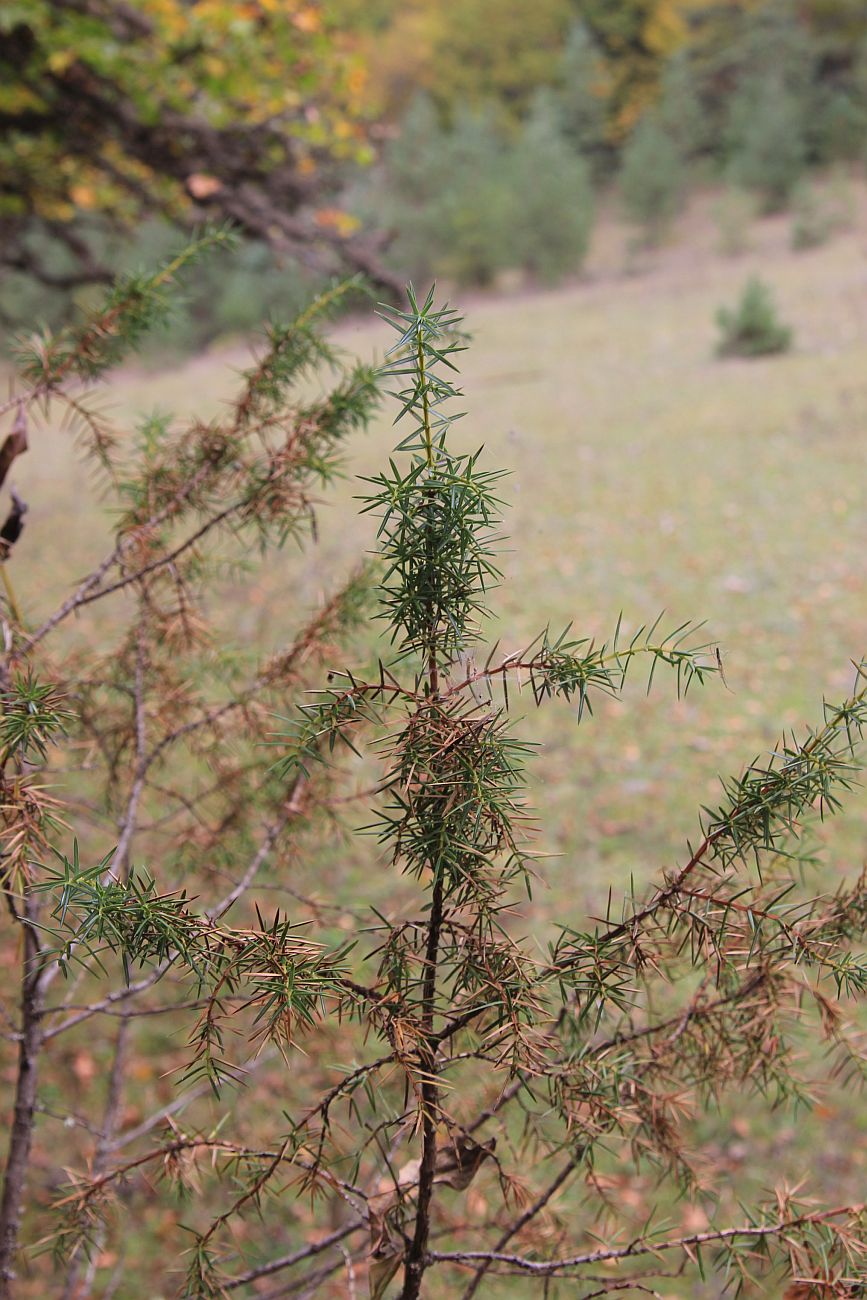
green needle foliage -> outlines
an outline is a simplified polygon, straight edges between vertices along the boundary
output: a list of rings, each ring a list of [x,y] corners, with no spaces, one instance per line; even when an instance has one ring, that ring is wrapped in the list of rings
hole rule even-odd
[[[234,247],[237,239],[229,226],[221,226],[205,230],[155,271],[146,270],[120,277],[106,295],[98,313],[81,327],[62,330],[54,335],[45,334],[22,341],[18,357],[22,376],[36,387],[54,388],[69,373],[89,382],[106,372],[137,347],[144,337],[167,319],[176,303],[176,283],[179,276],[217,249]]]
[[[623,151],[619,181],[622,200],[627,217],[636,226],[639,241],[645,246],[652,247],[662,242],[681,206],[684,186],[683,160],[675,139],[669,135],[663,122],[649,113],[643,117],[629,139]]]
[[[786,208],[804,172],[806,161],[806,144],[804,136],[805,107],[788,89],[780,77],[764,68],[760,75],[747,81],[732,98],[729,127],[730,147],[729,171],[733,182],[756,193],[765,212],[775,212]]]
[[[449,128],[443,127],[430,100],[418,96],[408,108],[399,134],[384,151],[382,167],[359,197],[362,212],[396,230],[390,261],[403,271],[426,275],[440,274],[463,284],[488,284],[504,271],[525,271],[548,283],[581,269],[588,249],[594,218],[594,196],[588,164],[567,133],[567,113],[557,95],[542,88],[534,98],[520,129],[507,133],[499,114],[489,107],[457,111]]]
[[[783,353],[789,350],[793,337],[792,330],[780,321],[770,288],[754,275],[746,283],[738,303],[732,308],[720,307],[716,317],[720,333],[717,351],[720,356],[733,356],[754,357]]]
[[[52,893],[56,900],[53,916],[64,927],[70,914],[85,918],[55,955],[65,974],[73,960],[101,965],[101,952],[121,952],[127,986],[132,981],[132,961],[141,967],[168,962],[189,973],[196,998],[207,992],[206,1008],[191,1037],[194,1053],[183,1078],[190,1085],[205,1080],[218,1097],[223,1084],[241,1081],[241,1072],[223,1056],[226,1020],[233,997],[241,990],[252,1017],[253,1039],[261,1037],[279,1045],[290,1043],[296,1031],[314,1024],[328,998],[340,992],[347,949],[325,953],[280,915],[254,932],[219,926],[216,920],[191,911],[184,891],[160,895],[151,876],[134,872],[122,883],[113,878],[110,857],[91,869],[81,870],[76,849],[72,862],[63,859],[59,869],[47,870],[37,890]]]

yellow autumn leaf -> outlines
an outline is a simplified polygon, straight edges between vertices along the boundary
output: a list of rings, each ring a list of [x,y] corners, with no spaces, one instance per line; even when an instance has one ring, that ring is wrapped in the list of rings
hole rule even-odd
[[[62,73],[75,61],[76,55],[74,49],[56,50],[50,54],[47,61],[49,67],[52,72],[58,73]]]
[[[367,69],[360,64],[356,63],[350,69],[346,77],[346,83],[348,91],[355,96],[359,96],[363,94],[367,88],[369,79]]]

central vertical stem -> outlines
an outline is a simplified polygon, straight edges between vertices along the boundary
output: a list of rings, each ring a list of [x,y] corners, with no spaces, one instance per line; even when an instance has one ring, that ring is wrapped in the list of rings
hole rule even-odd
[[[444,905],[443,865],[436,859],[432,864],[433,885],[426,946],[421,1008],[422,1044],[419,1055],[423,1078],[421,1089],[422,1105],[422,1156],[420,1165],[414,1235],[406,1257],[402,1300],[417,1300],[426,1266],[425,1260],[430,1229],[430,1214],[436,1168],[439,1091],[436,1076],[436,1047],[432,1040],[436,1002],[437,970]],[[420,327],[417,336],[417,356],[426,457],[429,472],[434,469],[434,453],[423,340]],[[436,611],[431,607],[428,634],[428,695],[433,702],[439,690],[436,644]],[[427,562],[431,576],[437,561],[432,538],[429,534]]]
[[[430,411],[423,338],[421,326],[419,326],[417,332],[417,361],[419,373],[419,388],[422,399],[422,413],[426,454],[428,469],[432,469],[434,464],[433,440],[430,416]]]
[[[406,1258],[404,1285],[400,1300],[417,1300],[426,1266],[425,1259],[430,1228],[430,1213],[436,1167],[439,1091],[436,1076],[436,1050],[432,1041],[435,1007],[437,964],[443,913],[444,894],[442,875],[438,872],[434,883],[425,957],[425,969],[422,1003],[422,1024],[425,1037],[420,1056],[424,1076],[422,1086],[422,1157],[420,1167],[414,1236]]]

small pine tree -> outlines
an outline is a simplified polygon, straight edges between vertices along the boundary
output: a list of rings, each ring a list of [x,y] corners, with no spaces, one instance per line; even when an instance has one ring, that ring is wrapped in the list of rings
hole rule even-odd
[[[386,150],[381,173],[361,201],[360,210],[396,232],[390,258],[401,270],[431,277],[440,276],[461,284],[486,285],[507,268],[522,268],[549,282],[582,265],[593,221],[593,194],[587,164],[574,152],[563,133],[556,93],[545,89],[538,94],[519,137],[509,139],[492,108],[458,111],[450,130],[443,127],[431,102],[423,96],[412,104],[399,137]]]
[[[581,157],[573,152],[559,128],[557,109],[549,93],[542,91],[537,97],[513,154],[509,171],[511,207],[508,224],[511,261],[530,271],[544,281],[553,282],[562,275],[580,268],[587,251],[593,222],[594,197],[588,166]]]
[[[640,230],[642,243],[649,247],[660,242],[680,206],[684,181],[682,160],[676,145],[655,116],[648,115],[643,118],[624,148],[620,178],[621,197],[628,217]]]
[[[468,108],[458,111],[447,140],[446,155],[447,174],[431,212],[431,219],[437,223],[439,248],[436,271],[459,283],[488,285],[508,262],[506,225],[509,212],[509,149],[492,108]]]
[[[804,182],[796,189],[792,204],[792,215],[791,245],[796,250],[803,250],[820,246],[839,233],[851,229],[856,214],[856,200],[845,166],[840,164],[825,178],[820,186]]]
[[[755,192],[760,198],[763,210],[772,213],[786,208],[806,166],[807,154],[803,105],[778,77],[765,74],[748,80],[733,98],[728,132],[730,152],[729,175],[733,182]]]
[[[700,95],[697,81],[688,51],[680,50],[668,60],[662,72],[658,115],[661,126],[677,147],[682,158],[686,160],[694,158],[708,148],[711,142],[708,116]]]
[[[781,353],[789,350],[792,340],[792,330],[780,322],[771,293],[767,285],[755,276],[746,283],[739,302],[734,309],[720,307],[716,318],[721,334],[717,350],[719,356],[732,356],[753,357]]]
[[[774,87],[780,86],[800,104],[806,113],[810,108],[820,73],[819,55],[822,45],[815,40],[809,25],[803,19],[804,6],[800,0],[765,0],[758,4],[743,5],[731,47],[724,55],[735,78],[737,90],[747,87],[755,89],[763,81]]]
[[[426,93],[418,93],[411,101],[403,118],[398,133],[389,143],[384,152],[384,165],[387,172],[402,189],[405,194],[411,194],[420,209],[435,199],[447,176],[448,160],[446,145],[446,133],[433,100]]]
[[[508,163],[506,142],[491,110],[459,110],[450,129],[443,127],[434,106],[425,95],[414,99],[396,139],[386,148],[382,170],[357,205],[362,217],[374,216],[378,224],[396,232],[390,259],[397,268],[426,276],[445,276],[463,284],[488,284],[506,263],[504,225],[508,212]]]
[[[817,91],[815,109],[808,126],[810,150],[813,159],[820,164],[830,164],[858,160],[867,139],[867,104],[861,103],[852,89],[821,86]]]
[[[606,103],[602,78],[602,60],[600,52],[585,23],[577,22],[570,30],[561,59],[555,90],[556,103],[563,134],[576,151],[589,162],[595,174],[603,173],[610,160],[610,151],[607,145],[606,118]]]

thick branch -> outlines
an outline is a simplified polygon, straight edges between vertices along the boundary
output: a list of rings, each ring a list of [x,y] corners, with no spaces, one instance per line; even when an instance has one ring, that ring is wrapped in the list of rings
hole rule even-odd
[[[42,1021],[44,994],[42,983],[42,955],[35,929],[35,904],[31,894],[24,899],[23,949],[21,999],[21,1028],[13,1120],[0,1201],[0,1300],[10,1300],[15,1275],[14,1268],[34,1128],[37,1091],[38,1061],[43,1042]]]

